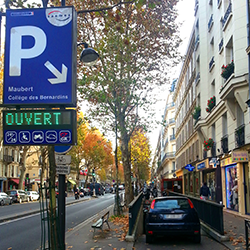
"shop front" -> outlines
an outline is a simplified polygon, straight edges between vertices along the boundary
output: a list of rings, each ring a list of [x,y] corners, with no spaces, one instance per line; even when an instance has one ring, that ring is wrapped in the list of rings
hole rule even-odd
[[[250,214],[250,204],[249,206],[250,199],[249,190],[250,192],[249,185],[250,181],[249,180],[250,175],[249,174],[248,155],[248,151],[236,151],[232,152],[232,156],[221,160],[222,174],[222,180],[224,188],[223,189],[223,203],[227,209],[232,210],[241,214]],[[246,157],[237,157],[240,155],[244,156]]]
[[[200,174],[199,183],[197,183],[197,187],[199,184],[199,188],[206,182],[208,187],[210,191],[211,196],[210,200],[214,201],[219,203],[222,199],[221,190],[221,174],[219,162],[216,159],[212,158],[211,160],[207,159],[203,161],[196,164],[196,171]]]
[[[195,167],[190,164],[189,164],[185,166],[183,170],[184,182],[184,193],[188,195],[193,195],[191,196],[199,197],[199,193],[200,185],[199,186],[200,180],[200,176],[199,172],[197,172]]]

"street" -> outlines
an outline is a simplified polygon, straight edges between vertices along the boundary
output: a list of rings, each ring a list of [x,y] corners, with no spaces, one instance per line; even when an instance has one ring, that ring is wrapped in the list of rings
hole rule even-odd
[[[37,214],[30,215],[5,222],[0,223],[0,246],[1,250],[6,250],[11,248],[13,250],[34,250],[39,249],[41,242],[41,220],[40,213],[35,213]],[[95,199],[88,200],[89,197],[85,198],[86,201],[81,202],[81,200],[71,205],[66,205],[66,232],[104,209],[114,203],[114,194],[105,194],[105,196],[100,196]],[[22,213],[26,212],[33,211],[38,208],[39,210],[39,202],[33,202],[35,203],[30,203],[14,204],[10,206],[6,206],[0,207],[1,214],[0,219],[3,215],[8,216],[16,216],[19,212]],[[74,201],[74,197],[66,197],[67,203]]]

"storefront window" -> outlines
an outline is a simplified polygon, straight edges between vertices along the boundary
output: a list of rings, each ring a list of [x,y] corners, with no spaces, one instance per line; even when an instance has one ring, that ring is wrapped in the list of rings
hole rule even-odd
[[[245,188],[246,188],[245,192],[246,208],[246,213],[249,214],[250,214],[250,173],[249,169],[248,164],[244,164],[244,176],[246,185]]]
[[[188,179],[188,174],[187,174],[184,176],[185,180],[185,194],[189,193],[188,192],[188,187],[189,186],[188,182],[189,184]]]
[[[238,211],[239,207],[238,206],[238,192],[237,173],[237,165],[233,165],[228,167],[227,166],[225,173],[226,171],[226,193],[227,191],[226,200],[227,208],[237,211]]]
[[[190,173],[190,193],[193,193],[194,189],[193,191],[193,175],[194,174]]]
[[[200,193],[200,185],[199,176],[199,172],[195,172],[194,174],[195,184],[195,194],[199,195]]]
[[[210,191],[211,196],[211,200],[216,201],[216,194],[215,190],[216,186],[215,170],[211,171],[213,172],[207,172],[206,175],[206,181]]]

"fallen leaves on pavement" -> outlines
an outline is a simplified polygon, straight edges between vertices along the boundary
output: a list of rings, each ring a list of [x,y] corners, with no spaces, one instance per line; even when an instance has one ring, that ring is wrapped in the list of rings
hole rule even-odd
[[[122,227],[116,228],[115,227],[115,231],[118,236],[119,238],[120,236],[120,241],[124,241],[128,231],[129,227],[129,218],[128,214],[124,216],[114,216],[109,220],[114,224]]]

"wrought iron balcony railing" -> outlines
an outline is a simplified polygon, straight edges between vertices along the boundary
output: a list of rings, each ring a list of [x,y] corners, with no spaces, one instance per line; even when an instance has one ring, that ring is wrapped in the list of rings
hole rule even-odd
[[[209,70],[211,70],[214,65],[215,61],[214,62],[214,57],[212,57],[209,63]]]
[[[224,135],[221,139],[221,146],[223,153],[228,153],[228,135]]]
[[[223,38],[222,38],[219,44],[219,53],[222,49],[223,47]]]
[[[195,84],[197,84],[200,79],[200,72],[198,72],[196,77],[195,80]]]
[[[207,157],[207,152],[204,148],[203,153],[203,159],[206,159]]]
[[[175,134],[171,134],[173,135],[170,135],[170,141],[175,140]]]
[[[211,153],[212,157],[216,157],[216,142],[214,142],[212,148],[211,149]]]
[[[197,50],[199,43],[199,35],[196,36],[195,45],[195,50]]]
[[[212,27],[213,23],[213,15],[212,13],[208,23],[208,31],[210,31]]]
[[[162,163],[165,159],[170,158],[174,158],[175,156],[175,152],[169,152],[165,154],[162,160]]]
[[[230,2],[225,14],[222,21],[223,28],[228,19],[230,15],[231,12],[232,14],[232,3]]]
[[[240,126],[235,130],[235,144],[236,148],[240,147],[245,145],[245,124],[244,124]]]

